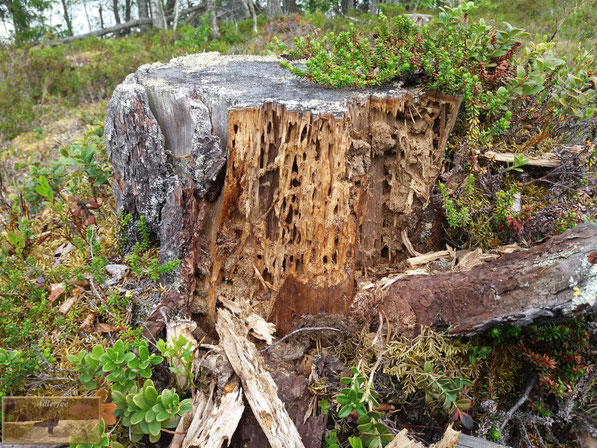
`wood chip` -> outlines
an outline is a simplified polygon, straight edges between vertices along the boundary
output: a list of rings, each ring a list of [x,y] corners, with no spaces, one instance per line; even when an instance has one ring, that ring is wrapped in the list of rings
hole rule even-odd
[[[270,346],[273,342],[273,336],[276,330],[276,328],[274,324],[267,321],[256,313],[252,313],[246,320],[247,326],[252,335],[259,339],[264,340]]]
[[[73,296],[65,300],[59,308],[59,310],[58,310],[60,314],[66,315],[72,306],[76,303],[77,299],[77,295],[73,295]]]
[[[551,153],[542,154],[539,156],[532,156],[518,153],[486,151],[483,155],[478,152],[482,157],[504,163],[513,163],[515,158],[521,155],[528,161],[526,165],[550,168],[554,168],[561,165],[561,161],[555,154]],[[578,154],[584,150],[583,146],[572,146],[563,148],[563,150],[571,153]]]
[[[108,333],[121,330],[119,329],[121,328],[105,323],[99,323],[97,326],[97,330],[101,333]]]
[[[447,249],[443,251],[431,252],[420,256],[408,258],[407,263],[411,266],[415,266],[422,265],[441,259],[445,259],[450,258],[451,254]]]
[[[50,290],[50,296],[49,294],[48,299],[51,303],[52,302],[56,301],[58,299],[64,294],[65,290],[63,283],[56,283],[51,285]]]
[[[220,448],[226,440],[230,442],[245,409],[242,398],[242,389],[239,385],[231,392],[222,395],[219,400],[214,398],[215,394],[213,387],[207,400],[203,396],[203,405],[194,402],[194,410],[190,413],[193,415],[192,420],[180,445],[177,445],[183,448],[195,447],[200,448]],[[183,431],[177,429],[177,432],[184,432],[184,428],[179,428]],[[174,448],[174,438],[170,447]]]
[[[304,448],[301,438],[293,422],[278,395],[278,388],[271,375],[265,367],[263,359],[253,343],[247,339],[248,329],[244,322],[234,317],[227,309],[219,309],[216,330],[220,338],[221,344],[235,372],[241,379],[247,400],[256,418],[265,434],[272,448]]]

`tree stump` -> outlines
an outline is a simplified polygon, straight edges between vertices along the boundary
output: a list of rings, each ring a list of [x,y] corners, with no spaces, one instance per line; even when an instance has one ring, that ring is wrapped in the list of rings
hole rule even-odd
[[[348,312],[353,297],[355,269],[386,263],[394,263],[405,257],[400,237],[401,231],[411,232],[413,244],[425,251],[435,227],[422,219],[422,209],[439,174],[447,140],[461,103],[459,98],[391,84],[367,90],[326,89],[295,78],[272,57],[221,56],[214,52],[174,59],[169,63],[142,66],[117,87],[108,106],[105,134],[114,172],[113,187],[118,210],[138,220],[143,215],[151,235],[160,242],[160,262],[181,258],[180,289],[192,314],[206,314],[214,322],[217,297],[249,299],[255,310],[274,322],[280,334],[287,333],[303,314]]]

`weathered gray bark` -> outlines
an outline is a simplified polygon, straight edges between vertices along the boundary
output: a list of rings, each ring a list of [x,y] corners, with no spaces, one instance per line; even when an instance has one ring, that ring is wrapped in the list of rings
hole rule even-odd
[[[221,21],[229,20],[231,21],[238,22],[245,19],[250,16],[249,8],[245,0],[223,0],[219,2],[215,8],[218,20]]]
[[[271,17],[282,14],[282,9],[280,0],[267,0],[267,14],[270,18]]]
[[[381,305],[393,329],[402,334],[416,332],[419,325],[446,326],[451,334],[472,334],[501,324],[526,325],[538,320],[570,317],[586,312],[594,311],[597,291],[597,227],[591,224],[582,224],[529,250],[513,252],[493,261],[473,267],[470,271],[449,273],[427,276],[418,275],[405,277],[393,283],[383,295]],[[358,305],[366,312],[368,306],[365,302]]]
[[[284,6],[283,10],[285,14],[295,13],[299,11],[298,4],[297,6],[296,0],[283,0],[283,6]]]
[[[138,10],[139,20],[143,20],[150,19],[149,14],[149,10],[147,0],[137,0],[137,4]],[[146,22],[148,23],[142,23],[144,24],[140,25],[141,30],[145,30],[149,29],[149,25],[150,21]]]
[[[211,53],[178,58],[168,63],[142,67],[114,91],[107,114],[105,132],[114,171],[114,192],[119,211],[139,218],[142,214],[151,233],[161,243],[160,261],[180,259],[181,291],[186,298],[197,292],[192,308],[194,313],[208,313],[213,320],[217,297],[240,293],[254,300],[266,295],[275,298],[259,305],[262,315],[269,315],[284,334],[304,313],[347,312],[354,293],[355,270],[382,263],[396,263],[403,255],[399,231],[409,229],[420,251],[427,249],[440,222],[429,223],[423,206],[440,170],[445,145],[459,106],[459,98],[403,89],[393,84],[369,90],[329,90],[292,76],[275,58],[228,56]]]
[[[151,11],[152,15],[152,24],[153,28],[158,29],[162,29],[167,28],[167,24],[166,19],[161,0],[150,0]]]
[[[210,21],[211,37],[213,41],[219,38],[220,34],[217,22],[217,13],[215,4],[215,0],[206,0],[207,11],[210,13]]]

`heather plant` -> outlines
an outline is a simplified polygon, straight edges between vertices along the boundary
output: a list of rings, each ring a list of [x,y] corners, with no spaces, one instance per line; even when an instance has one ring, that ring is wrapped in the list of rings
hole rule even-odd
[[[374,86],[396,80],[408,83],[414,80],[421,82],[430,90],[462,95],[468,123],[467,135],[471,143],[489,147],[495,137],[506,132],[516,117],[517,123],[539,122],[540,126],[532,141],[543,139],[550,135],[560,123],[573,119],[589,119],[595,111],[595,62],[589,54],[581,57],[574,70],[567,69],[565,60],[554,57],[551,44],[528,45],[521,53],[522,40],[526,35],[524,31],[506,23],[502,29],[489,25],[482,19],[476,22],[468,20],[468,15],[474,8],[473,2],[463,2],[458,8],[443,8],[436,26],[418,27],[405,16],[397,16],[391,21],[383,14],[379,14],[377,27],[371,36],[360,34],[351,24],[345,32],[328,34],[319,39],[308,37],[295,38],[295,48],[290,53],[292,57],[307,59],[304,67],[282,60],[281,65],[287,68],[295,75],[332,88]],[[282,44],[280,50],[288,50]]]

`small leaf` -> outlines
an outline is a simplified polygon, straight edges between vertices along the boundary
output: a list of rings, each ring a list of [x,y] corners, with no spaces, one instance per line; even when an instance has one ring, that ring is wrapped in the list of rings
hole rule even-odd
[[[461,413],[460,416],[460,420],[464,427],[469,430],[473,428],[474,426],[474,422],[472,418],[466,413]]]
[[[141,410],[139,410],[132,415],[130,421],[131,419],[131,424],[138,424],[142,421],[143,421],[145,415],[145,411]]]

